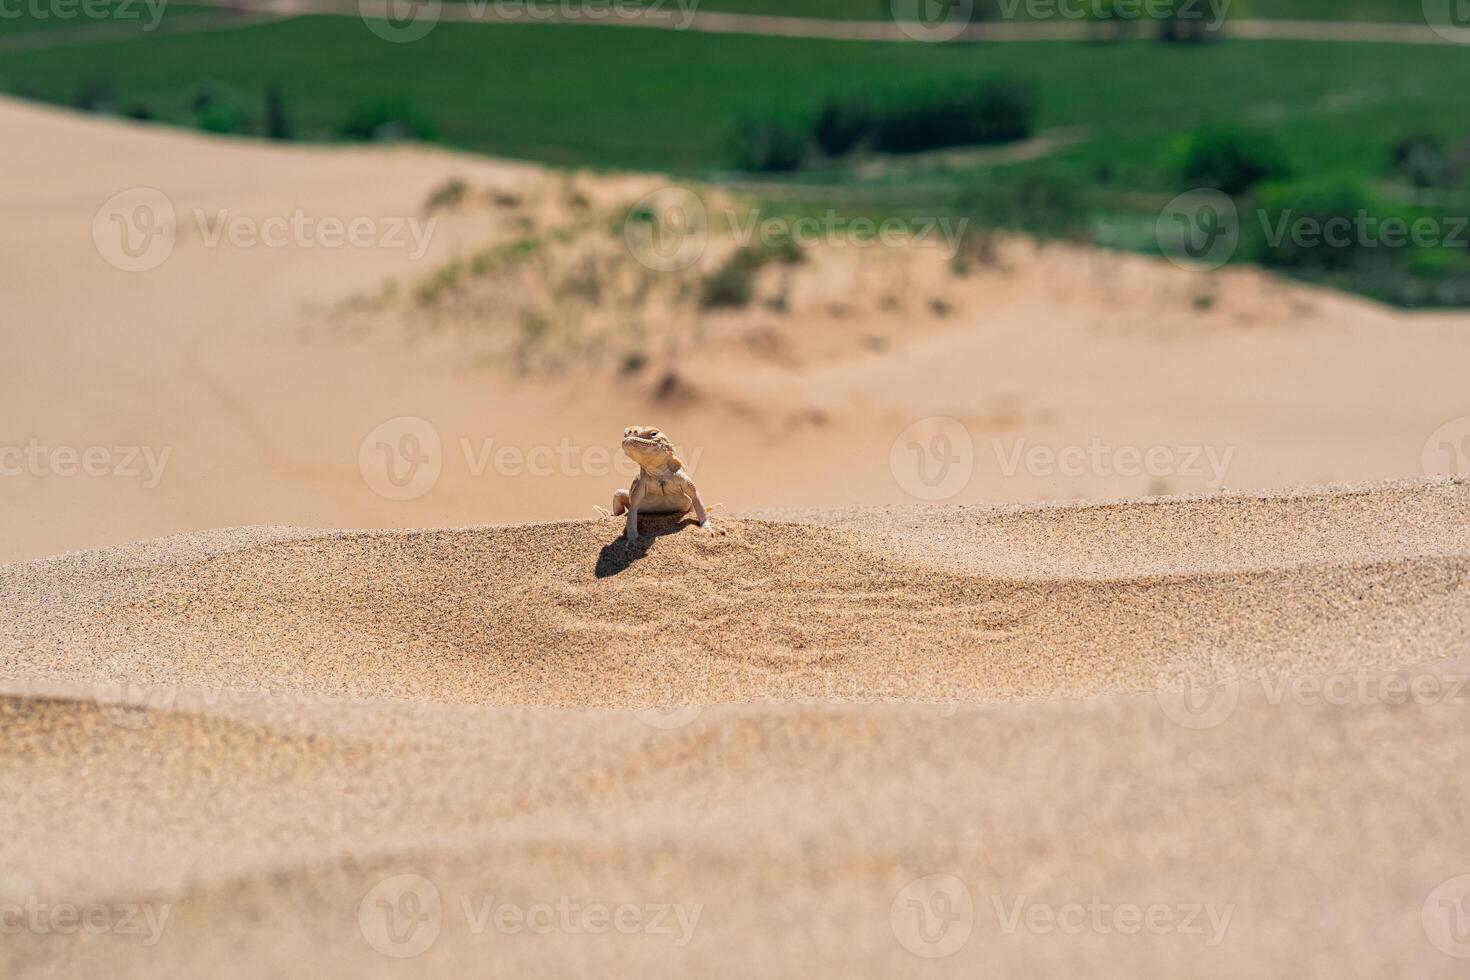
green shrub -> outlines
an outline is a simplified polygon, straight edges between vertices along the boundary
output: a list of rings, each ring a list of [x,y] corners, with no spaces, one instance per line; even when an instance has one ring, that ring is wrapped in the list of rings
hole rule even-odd
[[[827,156],[840,156],[849,152],[870,135],[875,121],[874,111],[866,99],[832,100],[826,103],[819,112],[813,124],[813,133],[816,144]]]
[[[207,82],[197,89],[190,103],[196,127],[207,132],[220,133],[240,133],[250,130],[248,114],[234,92],[226,87]]]
[[[961,196],[956,209],[971,219],[970,231],[983,237],[989,229],[1001,228],[1023,231],[1046,238],[1064,238],[1077,239],[1085,237],[1091,224],[1091,209],[1080,185],[1073,180],[1045,173],[1034,173],[1012,180],[990,184]]]
[[[289,140],[294,133],[286,110],[284,96],[279,83],[273,83],[266,89],[265,106],[265,134],[268,138],[276,140]]]
[[[393,142],[407,140],[428,140],[433,138],[434,130],[429,121],[406,103],[384,100],[360,104],[351,111],[338,130],[340,137],[351,140],[378,142]]]
[[[754,172],[786,172],[799,169],[805,159],[807,147],[806,139],[800,127],[785,118],[747,119],[737,122],[730,140],[731,157],[737,169]]]
[[[1261,218],[1255,258],[1264,265],[1303,271],[1337,272],[1362,268],[1371,261],[1389,262],[1404,248],[1388,249],[1365,237],[1365,215],[1379,222],[1389,216],[1361,182],[1351,177],[1331,177],[1309,181],[1264,187],[1259,196]],[[1304,234],[1293,233],[1300,228]]]
[[[1032,134],[1038,102],[1033,87],[1017,79],[991,78],[963,87],[934,90],[891,105],[879,113],[875,123],[874,142],[878,149],[893,153],[916,152],[945,147],[1006,142],[1024,138]]]
[[[1197,131],[1188,137],[1181,150],[1180,174],[1185,186],[1214,188],[1232,196],[1241,194],[1263,181],[1291,177],[1291,171],[1279,143],[1267,135],[1235,128],[1209,128]]]
[[[1166,0],[1167,9],[1157,12],[1158,28],[1157,39],[1167,43],[1201,43],[1219,40],[1222,36],[1223,24],[1216,22],[1213,7],[1199,0]]]
[[[110,111],[114,102],[114,90],[111,81],[106,77],[94,76],[83,81],[79,86],[72,103],[76,108],[91,112],[103,112]]]
[[[763,264],[759,254],[749,249],[738,249],[713,273],[704,278],[701,289],[700,305],[706,308],[732,307],[736,308],[748,305],[754,293],[755,276]]]
[[[431,192],[425,203],[425,210],[431,212],[442,209],[453,209],[459,207],[463,202],[468,190],[468,186],[462,178],[452,177],[436,187]]]
[[[1390,149],[1390,164],[1393,171],[1417,188],[1426,189],[1445,186],[1452,182],[1449,163],[1442,141],[1435,135],[1414,135],[1398,140]]]

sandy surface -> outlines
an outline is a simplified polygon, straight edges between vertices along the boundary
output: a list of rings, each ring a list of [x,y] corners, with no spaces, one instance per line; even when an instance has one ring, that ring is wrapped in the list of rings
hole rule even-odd
[[[641,548],[620,543],[616,520],[416,532],[325,532],[264,528],[194,535],[10,566],[0,573],[4,795],[17,818],[0,848],[0,901],[152,910],[159,929],[91,936],[22,932],[3,947],[7,976],[217,976],[706,975],[1186,975],[1459,976],[1460,963],[1435,948],[1421,919],[1440,915],[1438,885],[1467,872],[1464,710],[1470,695],[1470,486],[1423,483],[1099,505],[868,510],[787,515],[802,523],[723,518],[712,533],[666,525]],[[626,931],[592,932],[622,905]],[[941,874],[938,896],[913,881]]]
[[[7,357],[0,361],[0,448],[46,450],[0,484],[0,560],[18,560],[189,531],[263,523],[326,527],[449,526],[587,517],[629,478],[610,463],[621,425],[653,421],[674,435],[709,498],[736,509],[919,502],[994,503],[1282,487],[1470,472],[1470,405],[1462,369],[1470,355],[1470,319],[1463,314],[1409,315],[1243,270],[1204,276],[1138,257],[1009,242],[956,275],[942,248],[817,246],[800,266],[765,269],[750,308],[731,312],[698,309],[699,280],[729,253],[729,234],[713,237],[701,264],[681,274],[648,270],[626,248],[620,218],[658,179],[545,173],[537,168],[428,150],[275,146],[112,122],[0,99],[0,138],[12,151],[0,165]],[[437,220],[420,256],[414,247],[324,247],[311,236],[279,247],[208,241],[222,219],[252,228],[299,213],[311,221],[368,219],[386,240],[392,222]],[[180,230],[162,265],[136,273],[114,267],[119,237],[105,202],[136,186],[164,193]],[[452,263],[464,265],[531,237],[543,243],[532,258],[459,279],[427,307],[415,298]],[[107,451],[101,476],[56,476],[57,452]],[[426,211],[431,194],[456,177],[468,188],[460,206]],[[390,465],[419,481],[398,489],[387,481]],[[705,194],[713,221],[723,221],[725,199]],[[644,367],[623,373],[633,353]]]
[[[698,290],[734,247],[717,234],[691,269],[655,273],[624,243],[622,215],[660,179],[562,173],[420,149],[275,147],[107,122],[0,100],[6,358],[0,360],[0,449],[39,453],[0,489],[0,977],[921,976],[1461,976],[1470,946],[1465,710],[1470,697],[1470,407],[1464,382],[1470,317],[1405,314],[1243,270],[1204,276],[1157,261],[1007,240],[955,262],[931,248],[812,248],[800,264],[764,268],[746,309],[703,310]],[[623,543],[617,520],[583,520],[628,479],[611,457],[621,425],[638,420],[670,430],[717,514],[712,530],[651,520],[639,545]],[[438,221],[422,249],[211,243],[209,229],[225,213],[252,225],[300,212],[315,220]],[[125,272],[107,200],[139,186],[161,192],[179,225],[170,253],[155,269]],[[449,179],[463,181],[462,201],[428,207]]]

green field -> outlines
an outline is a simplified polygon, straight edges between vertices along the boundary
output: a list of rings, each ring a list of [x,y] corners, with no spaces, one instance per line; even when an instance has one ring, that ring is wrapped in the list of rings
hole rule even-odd
[[[1419,204],[1389,167],[1390,148],[1405,137],[1430,134],[1452,148],[1470,138],[1470,52],[1455,46],[1226,41],[1210,44],[1045,42],[969,45],[828,41],[568,25],[440,23],[427,37],[411,43],[387,44],[352,17],[303,17],[226,31],[183,34],[133,34],[116,42],[11,53],[0,60],[0,88],[30,97],[71,105],[82,88],[105,88],[112,104],[178,125],[196,125],[200,92],[230,104],[243,132],[261,133],[266,87],[278,81],[296,139],[335,139],[350,113],[368,103],[388,102],[427,122],[435,140],[460,148],[566,166],[649,170],[742,186],[771,203],[875,212],[952,210],[981,193],[1000,194],[1026,180],[1058,181],[1079,189],[1105,241],[1144,248],[1158,207],[1184,188],[1177,169],[1180,142],[1202,126],[1239,125],[1278,140],[1297,179],[1351,173],[1395,205]],[[739,118],[810,117],[830,96],[878,97],[922,87],[942,92],[998,73],[1031,80],[1039,90],[1038,146],[1016,159],[986,151],[820,160],[797,172],[762,178],[733,173],[728,138]]]
[[[142,35],[125,42],[18,53],[0,60],[0,86],[66,104],[86,78],[106,78],[123,98],[149,105],[158,119],[185,122],[195,88],[212,82],[254,101],[270,80],[282,80],[289,109],[302,134],[330,135],[353,106],[379,98],[406,102],[433,121],[440,141],[460,147],[565,165],[651,169],[706,176],[725,168],[725,140],[734,119],[740,115],[813,109],[827,95],[966,81],[1000,71],[1033,78],[1041,88],[1041,130],[1086,126],[1086,139],[1046,163],[1079,169],[1109,161],[1124,186],[1159,189],[1167,146],[1177,134],[1203,122],[1244,121],[1276,134],[1307,173],[1340,167],[1377,170],[1392,140],[1420,130],[1457,138],[1470,128],[1470,58],[1460,48],[1272,42],[1203,45],[1029,43],[981,46],[833,42],[577,26],[441,24],[426,38],[410,44],[385,44],[352,18],[311,17],[224,32],[173,36]]]

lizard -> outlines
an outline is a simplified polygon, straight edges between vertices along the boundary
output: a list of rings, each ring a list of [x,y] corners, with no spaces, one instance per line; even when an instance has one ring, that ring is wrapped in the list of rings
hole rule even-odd
[[[692,510],[699,527],[709,529],[710,523],[707,511],[692,480],[679,457],[671,440],[654,426],[630,426],[624,429],[622,447],[624,453],[638,465],[640,471],[629,488],[615,491],[610,517],[627,515],[626,538],[631,542],[638,539],[638,518],[640,514],[670,514],[682,516]]]

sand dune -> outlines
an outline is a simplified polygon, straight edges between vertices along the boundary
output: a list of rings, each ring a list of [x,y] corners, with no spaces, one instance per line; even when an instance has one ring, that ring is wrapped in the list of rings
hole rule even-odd
[[[10,148],[0,195],[8,357],[0,362],[0,447],[8,473],[0,481],[0,560],[19,560],[170,534],[264,522],[319,527],[433,527],[586,517],[628,478],[605,465],[621,425],[652,420],[675,434],[710,497],[738,509],[913,503],[923,491],[893,449],[917,423],[925,446],[941,425],[970,452],[944,502],[961,504],[1118,497],[1466,474],[1470,450],[1440,451],[1430,437],[1451,425],[1447,442],[1470,435],[1463,369],[1470,341],[1464,313],[1414,315],[1239,269],[1205,276],[1141,257],[1003,239],[986,260],[970,255],[961,274],[940,248],[814,246],[800,266],[764,269],[749,308],[705,311],[693,300],[731,244],[713,239],[699,266],[678,274],[650,271],[627,252],[621,216],[664,177],[571,173],[429,149],[269,145],[107,120],[0,98],[0,139]],[[180,224],[172,250],[158,267],[132,273],[111,264],[107,202],[134,187],[163,193]],[[210,233],[228,219],[250,229],[300,216],[313,222],[365,220],[384,233],[395,223],[437,221],[423,247],[324,247],[314,238],[239,245]],[[409,419],[424,421],[435,477],[411,500],[382,492],[372,470],[378,445],[395,446]],[[105,476],[57,476],[53,450],[108,453]],[[1096,446],[1110,455],[1079,470],[1026,464],[1031,449],[1054,454]],[[535,259],[475,276],[477,260],[538,241]],[[1111,453],[1165,452],[1165,465],[1151,473],[1115,465]],[[466,187],[463,203],[429,212],[429,198],[456,178]],[[541,468],[493,463],[500,448],[553,461]],[[13,475],[11,448],[48,451]],[[438,303],[419,304],[420,290],[449,280]],[[725,195],[700,189],[712,214],[722,213]]]
[[[0,366],[0,610],[0,975],[7,977],[971,976],[1460,976],[1470,904],[1464,710],[1470,695],[1470,403],[1465,400],[1466,315],[1411,315],[1241,269],[1203,276],[1158,261],[1005,238],[955,264],[934,250],[812,248],[802,263],[764,268],[744,309],[707,310],[698,291],[732,246],[720,240],[686,273],[653,275],[625,246],[621,219],[662,177],[565,173],[427,149],[267,146],[91,118],[0,99],[8,356]],[[629,476],[610,465],[620,426],[654,420],[673,434],[717,514],[714,531],[654,521],[635,547],[614,520],[582,520]],[[211,242],[211,221],[427,219],[440,221],[422,250]],[[106,238],[109,201],[132,188],[160,192],[183,224],[159,267],[131,273]],[[66,458],[101,450],[106,472],[61,474]],[[1164,460],[1150,472],[1118,465],[1124,454]],[[429,207],[457,179],[463,201]]]
[[[640,547],[621,543],[615,521],[371,533],[255,528],[182,536],[0,569],[1,788],[21,818],[0,847],[0,900],[141,905],[167,918],[154,935],[17,936],[3,948],[7,975],[228,976],[559,976],[598,970],[666,975],[1055,975],[1066,970],[1139,975],[1457,975],[1424,931],[1439,883],[1461,873],[1469,791],[1460,777],[1470,614],[1470,484],[1426,481],[1276,493],[1007,508],[892,508],[720,518],[715,533],[665,524]],[[1109,928],[1045,929],[1045,913],[1085,905]],[[592,934],[582,913],[623,905],[628,930]],[[952,927],[918,930],[914,908],[954,914]],[[1156,908],[1156,929],[1126,931],[1133,908]],[[941,901],[914,881],[940,874]],[[1187,700],[1187,684],[1210,686],[1211,698]]]

